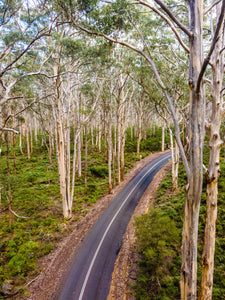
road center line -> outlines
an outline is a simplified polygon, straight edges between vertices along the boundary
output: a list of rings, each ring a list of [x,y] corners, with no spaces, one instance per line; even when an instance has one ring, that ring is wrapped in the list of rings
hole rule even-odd
[[[100,249],[107,234],[112,224],[127,201],[130,196],[138,185],[143,179],[146,176],[151,172],[151,170],[164,160],[168,159],[168,154],[167,157],[162,159],[155,164],[143,175],[130,192],[125,199],[115,214],[108,226],[104,233],[104,234],[101,239],[93,257],[90,265],[88,270],[84,281],[82,287],[78,300],[82,300],[87,283],[93,266]]]

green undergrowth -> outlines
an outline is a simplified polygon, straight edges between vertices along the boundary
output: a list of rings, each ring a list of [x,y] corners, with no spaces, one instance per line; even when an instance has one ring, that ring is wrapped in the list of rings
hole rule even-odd
[[[27,159],[26,150],[24,146],[24,156],[20,154],[19,147],[16,147],[16,170],[14,170],[14,165],[12,147],[10,147],[9,166],[10,164],[10,175],[8,175],[6,161],[6,148],[4,144],[2,146],[2,152],[0,158],[0,185],[1,189],[0,216],[0,300],[1,298],[1,287],[4,282],[10,283],[14,287],[23,287],[28,278],[35,278],[41,271],[37,263],[39,259],[53,250],[58,241],[70,233],[73,223],[84,216],[89,210],[91,206],[102,196],[107,194],[108,190],[108,166],[105,158],[104,143],[100,154],[96,147],[89,145],[88,154],[87,186],[84,185],[84,149],[82,153],[82,176],[79,178],[76,174],[75,193],[73,207],[73,216],[72,220],[68,221],[63,218],[56,157],[53,153],[52,164],[50,164],[47,150],[40,142],[34,143],[34,145],[30,160]],[[125,173],[133,167],[134,162],[141,158],[136,156],[135,140],[131,141],[128,132],[127,137],[127,145],[135,144],[133,150],[127,146],[125,150]],[[12,209],[19,217],[15,216],[11,227],[9,225],[9,211],[7,210],[9,201],[9,187],[10,185],[12,196]],[[151,147],[141,147],[140,155],[144,158],[152,152]],[[72,165],[73,150],[71,148],[71,163]]]
[[[154,300],[163,300],[180,299],[179,283],[180,279],[181,257],[181,242],[183,222],[183,208],[185,195],[183,187],[186,181],[184,167],[181,165],[179,169],[179,189],[175,192],[172,191],[172,180],[170,172],[166,175],[158,190],[154,205],[148,214],[141,216],[136,219],[136,231],[138,250],[140,255],[139,272],[135,282],[132,286],[133,293],[135,294],[136,299],[145,300],[151,299]],[[215,264],[214,274],[213,299],[218,300],[225,299],[225,198],[225,165],[224,158],[221,157],[221,176],[219,180],[218,209],[218,215],[216,239]],[[200,286],[201,274],[201,255],[202,251],[206,208],[206,185],[204,181],[199,222],[198,263],[198,287]],[[204,150],[205,163],[207,162],[208,150],[206,146]]]

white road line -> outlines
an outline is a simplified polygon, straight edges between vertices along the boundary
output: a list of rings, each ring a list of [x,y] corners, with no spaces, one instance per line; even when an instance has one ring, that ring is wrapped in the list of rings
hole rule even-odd
[[[148,173],[161,162],[164,160],[168,159],[168,155],[167,157],[162,159],[154,165],[145,173],[133,188],[123,202],[109,224],[103,236],[102,237],[93,257],[90,265],[88,270],[84,281],[82,287],[78,300],[82,300],[85,290],[90,274],[95,261],[100,249],[107,234],[112,224],[127,201],[130,196],[133,192],[137,186]]]

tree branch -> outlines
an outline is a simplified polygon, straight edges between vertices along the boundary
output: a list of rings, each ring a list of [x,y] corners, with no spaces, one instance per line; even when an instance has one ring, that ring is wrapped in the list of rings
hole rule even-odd
[[[141,0],[137,2],[149,8],[159,15],[161,18],[165,20],[172,30],[177,38],[178,41],[185,51],[189,53],[190,52],[189,48],[185,45],[180,36],[173,23],[162,13],[157,9],[144,1],[141,1]]]
[[[14,211],[10,209],[8,210],[12,213],[16,216],[16,217],[25,219],[29,219],[29,217],[21,216],[20,216]]]
[[[0,131],[3,131],[12,132],[19,135],[20,133],[20,132],[15,130],[11,128],[0,128]]]
[[[222,1],[220,0],[218,0],[216,1],[209,6],[204,12],[204,16],[205,15],[216,5],[220,2]]]
[[[80,30],[89,34],[101,37],[103,37],[107,40],[111,41],[111,42],[119,44],[128,48],[138,53],[144,57],[146,59],[150,66],[156,78],[156,80],[159,86],[159,88],[167,100],[170,112],[174,123],[175,129],[175,135],[178,146],[179,147],[184,166],[186,171],[188,180],[190,181],[191,176],[190,169],[188,163],[182,143],[180,137],[179,123],[178,122],[173,104],[171,99],[164,84],[161,79],[157,69],[152,58],[149,56],[143,51],[130,44],[125,42],[109,36],[103,33],[99,32],[92,31],[78,24],[71,14],[70,14],[65,6],[61,3],[62,7],[69,18],[75,27],[80,29]]]
[[[167,14],[177,25],[181,30],[189,36],[190,39],[192,36],[192,32],[187,29],[189,28],[187,28],[176,18],[165,4],[159,0],[154,0]],[[139,0],[138,2],[140,2]]]
[[[39,32],[36,36],[20,54],[9,64],[1,71],[0,76],[1,78],[8,70],[13,65],[26,53],[37,40],[44,36],[48,36],[50,34],[50,30],[49,30],[45,32],[40,34],[39,36]]]
[[[200,85],[204,74],[207,66],[209,64],[211,56],[214,50],[216,44],[219,38],[219,34],[221,27],[223,23],[225,10],[225,0],[222,0],[222,4],[221,11],[216,27],[215,33],[214,36],[209,52],[207,56],[204,60],[200,73],[198,79],[196,87],[196,93],[199,93],[200,91]]]

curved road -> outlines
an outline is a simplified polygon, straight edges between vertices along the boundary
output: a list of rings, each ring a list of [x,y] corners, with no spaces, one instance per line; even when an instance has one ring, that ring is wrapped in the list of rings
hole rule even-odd
[[[168,153],[153,161],[144,167],[126,186],[115,198],[109,207],[104,212],[87,236],[79,253],[74,260],[58,300],[105,300],[108,296],[112,274],[123,236],[129,221],[139,200],[157,172],[170,160],[172,154]]]

